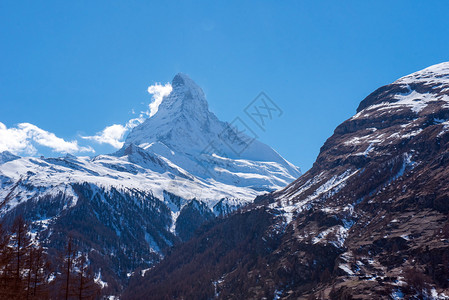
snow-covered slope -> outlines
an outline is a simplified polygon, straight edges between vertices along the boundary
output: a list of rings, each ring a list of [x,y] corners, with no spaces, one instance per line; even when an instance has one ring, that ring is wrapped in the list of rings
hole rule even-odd
[[[317,160],[322,167],[318,172],[316,167],[297,180],[281,190],[272,194],[280,201],[271,205],[287,211],[291,210],[300,211],[307,208],[313,202],[319,202],[335,195],[351,180],[359,176],[365,171],[364,166],[376,159],[393,159],[394,154],[412,141],[425,135],[424,130],[435,129],[438,138],[447,133],[449,125],[449,62],[444,62],[424,69],[402,77],[390,84],[379,88],[363,100],[360,104],[355,115],[337,127],[333,136],[326,141]],[[417,156],[416,149],[406,152],[398,154],[396,158],[400,165],[397,174],[390,178],[388,183],[399,178],[406,172],[413,168],[420,163],[413,160]],[[334,173],[336,169],[341,170],[339,174]],[[291,207],[288,203],[295,203]]]
[[[112,260],[109,274],[115,274],[122,278],[138,266],[148,267],[179,239],[187,239],[202,222],[219,215],[226,214],[250,202],[258,195],[284,187],[300,175],[300,170],[285,160],[270,147],[242,133],[237,134],[232,126],[219,120],[209,109],[203,91],[187,75],[179,74],[173,78],[171,93],[163,99],[156,113],[130,133],[122,149],[112,154],[93,157],[77,157],[70,155],[57,158],[18,157],[8,152],[0,153],[0,217],[7,222],[16,215],[23,214],[32,224],[40,241],[50,247],[61,244],[62,234],[55,235],[54,230],[77,231],[87,245],[99,245],[98,252],[125,254],[130,251],[141,259],[140,263],[130,262],[128,269]],[[89,223],[87,227],[74,225],[79,219],[74,219],[74,215],[82,215],[81,220]],[[107,274],[104,263],[93,262],[103,269],[102,274]],[[127,247],[119,246],[126,241]],[[108,239],[103,238],[107,230]]]

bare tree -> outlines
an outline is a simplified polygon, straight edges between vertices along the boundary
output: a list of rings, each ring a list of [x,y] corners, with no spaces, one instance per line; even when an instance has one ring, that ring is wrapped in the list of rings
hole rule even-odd
[[[11,245],[13,253],[14,265],[15,272],[14,273],[14,280],[13,289],[15,293],[19,298],[25,296],[26,288],[23,276],[26,272],[27,265],[26,264],[28,254],[32,245],[28,230],[29,230],[29,226],[24,220],[22,216],[18,216],[14,221],[12,228]]]
[[[6,232],[0,223],[0,298],[5,299],[9,297],[11,293],[12,281],[13,274],[11,269],[12,263],[12,250],[10,246],[9,247],[10,241],[10,235]]]
[[[34,257],[32,268],[33,276],[33,282],[32,293],[31,293],[33,297],[45,297],[47,294],[47,284],[46,280],[47,276],[50,272],[50,263],[49,263],[42,247],[38,247],[34,249],[34,253],[33,257]]]
[[[66,265],[65,270],[66,279],[65,290],[65,299],[67,300],[69,297],[71,274],[73,267],[73,263],[75,258],[76,252],[74,249],[73,241],[71,236],[69,236],[66,248],[65,255],[65,261]]]
[[[92,269],[87,260],[87,255],[83,254],[77,260],[77,266],[79,271],[78,278],[78,297],[80,300],[87,299],[93,299],[98,296],[100,291],[100,287],[95,283],[94,276]]]

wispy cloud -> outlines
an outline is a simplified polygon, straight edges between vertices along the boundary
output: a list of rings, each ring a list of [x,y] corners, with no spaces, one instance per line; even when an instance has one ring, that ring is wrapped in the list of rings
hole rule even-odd
[[[152,101],[149,105],[149,115],[150,117],[154,115],[158,110],[158,108],[162,101],[164,97],[171,93],[172,89],[171,83],[167,83],[164,85],[157,83],[148,87],[148,93],[152,94]]]
[[[20,154],[35,155],[37,152],[36,145],[37,145],[49,148],[56,152],[64,153],[95,152],[92,147],[85,147],[79,146],[77,141],[66,141],[63,139],[58,137],[53,133],[49,132],[29,123],[20,123],[15,127],[7,128],[4,124],[0,122],[0,151],[9,151],[16,154]]]
[[[164,97],[168,95],[172,91],[172,87],[169,82],[164,85],[157,83],[148,87],[148,92],[153,96],[147,110],[140,112],[139,117],[129,120],[125,125],[119,124],[114,124],[106,127],[95,135],[93,136],[81,136],[81,138],[94,141],[100,144],[108,144],[112,146],[117,149],[122,147],[124,143],[124,139],[127,133],[132,129],[142,123],[148,118],[153,116],[158,110],[158,108],[162,101]],[[134,112],[134,108],[132,111]]]

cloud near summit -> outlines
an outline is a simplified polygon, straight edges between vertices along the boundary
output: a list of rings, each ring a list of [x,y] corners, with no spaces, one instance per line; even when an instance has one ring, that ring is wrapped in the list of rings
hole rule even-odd
[[[149,117],[153,116],[158,110],[158,108],[162,101],[164,97],[170,94],[172,90],[172,87],[170,83],[166,83],[165,85],[159,84],[161,83],[157,83],[148,87],[148,93],[152,94],[152,101],[149,105]]]
[[[144,122],[146,118],[152,117],[158,110],[158,108],[162,101],[164,97],[168,95],[172,91],[172,87],[170,83],[167,83],[164,85],[160,83],[156,83],[148,87],[148,93],[152,95],[152,98],[147,110],[140,112],[139,116],[128,121],[125,125],[119,124],[114,124],[106,127],[95,135],[93,136],[82,136],[83,139],[91,140],[96,142],[100,144],[108,144],[112,146],[117,149],[122,147],[124,143],[124,139],[127,133],[133,128]]]

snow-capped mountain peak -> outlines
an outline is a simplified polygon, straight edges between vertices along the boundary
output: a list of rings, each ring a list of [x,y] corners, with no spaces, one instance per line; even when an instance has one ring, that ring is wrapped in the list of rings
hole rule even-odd
[[[207,101],[203,91],[187,74],[179,73],[172,79],[172,87],[173,89],[169,96],[164,98],[158,110],[159,115],[166,114],[182,113],[184,114],[188,113],[205,118],[210,114]]]
[[[275,174],[281,174],[282,180],[275,185],[280,186],[300,175],[299,169],[289,163],[270,147],[243,133],[233,134],[234,130],[230,124],[219,120],[209,109],[204,93],[200,87],[187,75],[180,73],[173,78],[172,85],[173,91],[163,99],[156,114],[132,130],[126,139],[125,146],[132,144],[136,145],[148,151],[160,154],[190,173],[203,178],[214,178],[215,180],[227,182],[231,176],[239,185],[247,181],[235,173],[239,172],[252,173],[250,177],[259,176],[261,171],[265,174],[268,168],[264,166],[269,162],[280,170]],[[247,167],[239,166],[243,161],[247,162]],[[241,178],[235,180],[236,176]]]
[[[422,70],[412,73],[401,78],[393,83],[399,84],[419,83],[429,83],[427,84],[436,83],[449,83],[449,62],[444,62],[442,63],[436,64],[428,67]]]
[[[418,114],[427,109],[432,110],[434,105],[448,107],[449,103],[449,96],[446,94],[449,89],[449,62],[443,62],[429,67],[400,78],[391,84],[379,88],[363,100],[360,104],[357,110],[358,114],[352,118],[358,118],[372,111],[378,110],[379,108],[387,112],[393,109],[399,108],[411,111],[416,114]]]
[[[17,156],[8,151],[2,151],[4,152],[0,152],[0,164],[20,158],[20,157]]]
[[[203,91],[191,78],[184,74],[180,73],[173,78],[172,83],[173,90],[168,96],[164,97],[155,115],[146,120],[145,122],[133,129],[126,139],[125,144],[133,144],[141,146],[145,146],[155,142],[159,142],[177,151],[199,153],[207,144],[207,140],[210,139],[210,133],[222,130],[223,126],[214,114],[209,111],[207,102]]]

